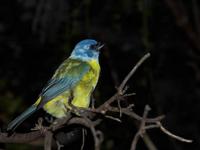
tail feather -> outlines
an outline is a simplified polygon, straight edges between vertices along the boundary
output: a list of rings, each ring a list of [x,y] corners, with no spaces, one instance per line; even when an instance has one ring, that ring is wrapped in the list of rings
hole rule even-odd
[[[37,110],[37,107],[33,105],[26,110],[19,116],[12,121],[8,124],[7,131],[13,131],[26,119],[31,115]]]

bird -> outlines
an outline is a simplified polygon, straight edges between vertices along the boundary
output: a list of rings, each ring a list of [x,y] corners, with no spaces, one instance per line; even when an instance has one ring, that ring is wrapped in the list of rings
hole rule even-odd
[[[7,131],[14,131],[18,126],[35,112],[40,109],[42,109],[52,116],[56,118],[61,118],[65,117],[72,108],[69,102],[77,108],[88,108],[90,103],[91,95],[95,88],[99,79],[100,69],[99,58],[100,50],[105,45],[93,39],[85,39],[76,44],[71,54],[57,69],[51,78],[44,87],[38,97],[35,103],[34,103],[20,115],[10,122],[7,127]]]

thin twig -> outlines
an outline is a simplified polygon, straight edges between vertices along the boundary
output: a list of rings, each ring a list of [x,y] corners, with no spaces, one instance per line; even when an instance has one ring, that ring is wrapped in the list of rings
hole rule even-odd
[[[165,128],[164,127],[160,122],[157,122],[157,123],[159,126],[161,130],[162,131],[169,136],[177,140],[188,143],[192,143],[193,141],[189,139],[186,139],[182,137],[176,135],[172,133]]]
[[[119,96],[124,94],[124,89],[126,84],[130,78],[131,78],[138,68],[144,61],[150,57],[150,53],[148,53],[144,55],[136,64],[124,79],[120,85],[116,94],[115,94],[103,104],[97,108],[99,109],[97,110],[105,111],[105,109],[107,109],[111,103],[113,103],[118,97],[119,99]]]
[[[156,146],[155,145],[152,141],[147,133],[144,133],[142,138],[146,146],[147,146],[148,150],[157,150]]]
[[[136,148],[136,146],[138,142],[140,137],[140,133],[138,131],[135,135],[131,145],[131,150],[135,150]]]
[[[147,130],[155,128],[159,128],[160,126],[156,124],[151,124],[153,125],[149,125],[145,126],[145,130]]]
[[[124,114],[135,119],[139,121],[143,120],[143,118],[134,112],[129,110],[130,109],[124,108],[121,109],[121,110],[123,114]],[[146,122],[149,123],[155,123],[157,121],[162,121],[160,120],[164,119],[164,117],[166,116],[162,115],[154,118],[146,118]],[[114,112],[119,112],[118,108],[114,107],[109,107],[109,111]]]
[[[73,119],[69,120],[68,124],[79,124],[84,126],[90,129],[94,139],[94,144],[95,150],[100,150],[100,146],[102,141],[101,138],[100,140],[97,133],[100,133],[96,131],[94,126],[92,122],[87,118],[82,118],[74,117],[76,118],[71,118]]]
[[[131,93],[127,94],[124,94],[123,97],[128,97],[136,95],[136,93]]]
[[[144,55],[137,63],[130,72],[124,79],[120,85],[118,89],[120,93],[121,92],[122,92],[125,86],[128,81],[133,75],[136,71],[141,65],[144,61],[150,57],[150,53],[148,53]]]
[[[116,121],[121,123],[121,120],[118,118],[112,116],[106,115],[105,117],[112,120]]]
[[[59,143],[59,141],[56,141],[57,149],[57,150],[61,150],[64,146],[64,145]]]
[[[82,129],[82,142],[80,150],[83,150],[85,143],[85,129]]]
[[[121,104],[120,100],[121,101],[120,97],[119,99],[118,97],[117,101],[119,112],[119,117],[121,118],[122,117],[122,113],[121,108],[122,110]]]
[[[136,148],[136,146],[140,137],[143,137],[143,135],[145,132],[145,126],[146,120],[148,113],[150,110],[150,109],[149,105],[146,105],[144,110],[143,117],[143,118],[141,122],[140,127],[138,131],[134,137],[134,138],[131,145],[131,150],[135,150]]]

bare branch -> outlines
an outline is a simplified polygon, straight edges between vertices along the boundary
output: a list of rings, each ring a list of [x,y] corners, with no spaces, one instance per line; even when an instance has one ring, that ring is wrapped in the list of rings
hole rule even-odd
[[[144,61],[150,57],[150,53],[148,53],[144,55],[137,63],[129,73],[124,79],[120,85],[118,89],[121,94],[122,94],[122,92],[125,86],[128,81],[133,75],[136,71],[141,65]]]
[[[8,133],[0,133],[0,142],[3,143],[30,143],[44,136],[44,134],[43,134],[39,131],[33,131],[35,132],[23,133],[14,133],[10,136],[9,137]]]
[[[121,123],[121,120],[118,118],[112,116],[106,115],[105,117],[110,119]]]
[[[140,133],[138,132],[137,131],[136,135],[135,135],[131,145],[131,150],[136,150],[136,146],[138,142],[140,137]]]
[[[131,146],[131,150],[135,150],[136,148],[137,143],[141,135],[141,138],[145,132],[145,125],[147,116],[149,111],[150,111],[150,107],[147,105],[146,104],[143,115],[143,119],[142,119],[140,127],[133,140]]]
[[[101,139],[102,137],[101,133],[99,130],[98,132],[96,131],[92,121],[87,118],[81,118],[75,117],[77,118],[71,118],[73,119],[69,120],[68,124],[79,124],[84,126],[90,129],[92,133],[94,140],[94,144],[95,150],[100,150],[100,146],[103,139]]]
[[[152,141],[147,133],[144,133],[144,134],[142,138],[144,142],[148,149],[149,150],[157,150],[157,149],[155,145]]]
[[[139,66],[141,66],[141,65],[144,61],[150,57],[150,53],[148,53],[144,55],[136,64],[133,68],[124,79],[117,90],[118,90],[116,94],[115,94],[103,104],[100,106],[99,106],[98,110],[101,111],[105,111],[103,110],[107,109],[108,106],[112,103],[118,98],[119,98],[119,96],[124,94],[124,90],[125,86],[128,81],[133,75],[135,73]]]
[[[85,138],[86,130],[84,129],[82,129],[82,144],[80,150],[83,150],[85,143]]]
[[[44,150],[51,150],[52,143],[53,137],[53,133],[51,131],[47,131],[45,135],[44,146]]]
[[[134,112],[129,110],[128,108],[122,108],[121,110],[123,114],[124,114],[135,119],[139,121],[143,120],[143,118]],[[154,118],[146,118],[146,122],[149,123],[155,123],[156,121],[160,121],[166,116],[162,115]],[[109,107],[109,109],[107,110],[114,112],[119,112],[119,109],[115,107]]]
[[[161,130],[162,131],[169,136],[177,140],[188,143],[192,143],[192,140],[183,138],[183,137],[178,136],[172,133],[165,128],[163,126],[160,122],[157,122],[157,123],[159,126]]]

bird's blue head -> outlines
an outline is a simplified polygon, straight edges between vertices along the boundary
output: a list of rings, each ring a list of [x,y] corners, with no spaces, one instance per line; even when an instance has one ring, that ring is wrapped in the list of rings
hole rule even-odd
[[[86,39],[81,41],[75,46],[75,47],[70,57],[72,58],[84,60],[88,61],[86,60],[97,59],[98,61],[100,51],[99,51],[104,45],[92,39]]]

